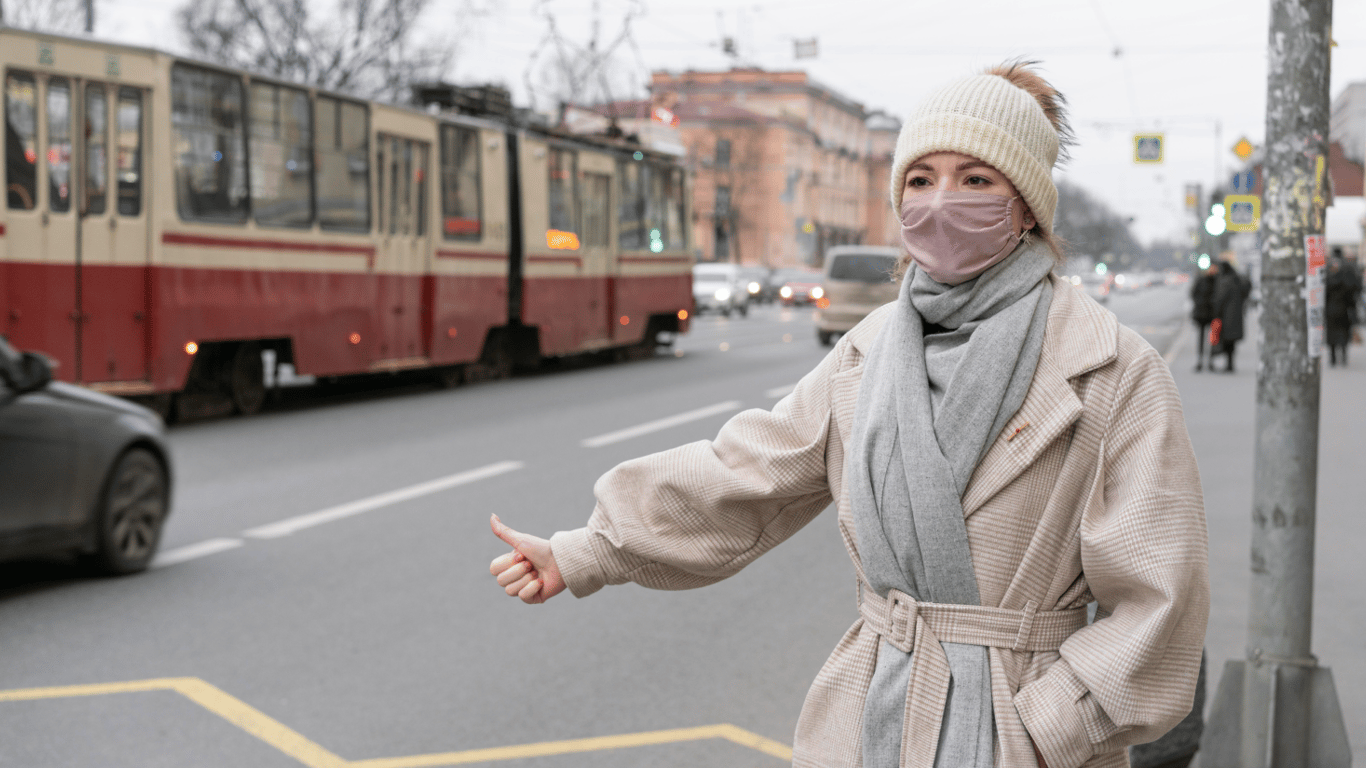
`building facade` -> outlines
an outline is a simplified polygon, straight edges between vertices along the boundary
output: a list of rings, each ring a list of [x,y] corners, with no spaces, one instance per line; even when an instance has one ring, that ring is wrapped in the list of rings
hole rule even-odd
[[[653,72],[650,111],[662,108],[673,117],[691,169],[696,257],[701,261],[721,261],[777,267],[822,264],[825,250],[834,245],[859,243],[886,244],[900,242],[887,199],[891,152],[900,123],[883,113],[871,114],[860,104],[811,79],[805,72],[737,68],[722,72]]]

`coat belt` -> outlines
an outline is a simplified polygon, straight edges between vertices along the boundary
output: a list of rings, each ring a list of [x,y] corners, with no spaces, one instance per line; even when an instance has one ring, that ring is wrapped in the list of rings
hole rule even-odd
[[[914,651],[917,622],[924,621],[922,632],[928,630],[938,641],[978,645],[1018,651],[1054,651],[1073,633],[1087,624],[1087,607],[1039,613],[1036,601],[1029,601],[1023,610],[984,607],[980,606],[921,602],[896,589],[890,589],[886,598],[861,585],[859,608],[867,626],[894,646],[906,653]]]
[[[902,652],[911,653],[919,646],[921,650],[912,657],[903,731],[903,766],[910,768],[933,768],[943,714],[948,701],[951,673],[942,642],[969,644],[1019,651],[1055,650],[1073,633],[1087,624],[1086,607],[1039,613],[1036,601],[1029,601],[1023,610],[992,608],[980,606],[921,602],[898,590],[890,589],[885,599],[859,581],[859,608],[866,626]]]

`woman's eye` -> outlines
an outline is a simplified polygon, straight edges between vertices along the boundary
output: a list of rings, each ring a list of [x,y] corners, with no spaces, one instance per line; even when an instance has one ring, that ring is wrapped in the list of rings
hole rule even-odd
[[[970,186],[981,186],[988,185],[992,182],[985,177],[979,176],[972,176],[967,179],[967,184]]]
[[[907,187],[922,187],[931,186],[932,184],[930,180],[924,177],[913,177],[907,180]]]

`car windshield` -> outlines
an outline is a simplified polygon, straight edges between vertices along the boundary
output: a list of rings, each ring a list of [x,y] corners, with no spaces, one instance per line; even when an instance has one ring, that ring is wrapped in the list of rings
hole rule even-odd
[[[896,265],[896,258],[885,254],[859,253],[833,255],[829,270],[829,279],[834,280],[855,281],[869,283],[889,282]]]
[[[693,271],[694,278],[696,282],[727,282],[731,280],[734,273],[733,268],[728,265],[695,265]]]
[[[820,274],[815,272],[801,269],[782,269],[776,275],[775,282],[779,284],[790,282],[820,282]]]

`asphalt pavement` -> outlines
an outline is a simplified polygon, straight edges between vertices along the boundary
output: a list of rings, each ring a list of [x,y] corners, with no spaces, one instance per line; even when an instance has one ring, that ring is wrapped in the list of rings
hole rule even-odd
[[[64,562],[0,565],[0,766],[406,766],[468,764],[510,766],[781,766],[807,687],[834,644],[855,618],[853,573],[829,513],[732,579],[707,589],[665,593],[628,585],[531,608],[503,595],[487,574],[487,562],[504,549],[486,528],[491,511],[516,528],[544,536],[582,524],[592,509],[592,481],[620,461],[707,437],[740,408],[769,407],[823,357],[808,310],[761,307],[742,319],[703,316],[672,350],[640,362],[554,366],[540,373],[444,391],[421,385],[377,387],[362,393],[297,393],[256,417],[207,421],[172,429],[177,470],[175,504],[156,569],[127,579],[90,579]],[[1244,343],[1236,375],[1195,373],[1181,286],[1115,295],[1108,306],[1172,360],[1205,483],[1215,595],[1209,642],[1212,675],[1244,651],[1254,345]],[[1334,670],[1356,747],[1366,726],[1361,644],[1348,629],[1366,625],[1357,591],[1366,565],[1351,550],[1364,480],[1353,472],[1366,406],[1350,399],[1366,374],[1366,354],[1349,369],[1325,369],[1315,650]]]

